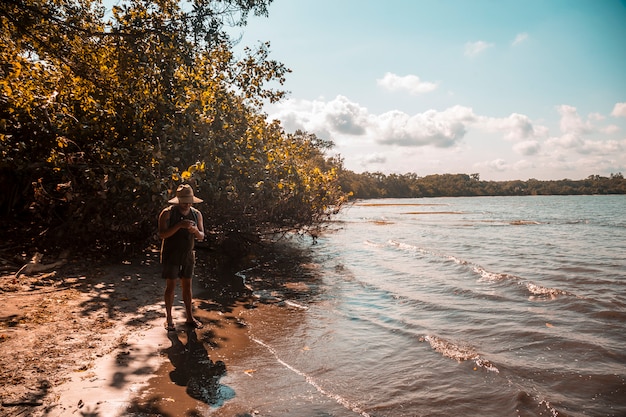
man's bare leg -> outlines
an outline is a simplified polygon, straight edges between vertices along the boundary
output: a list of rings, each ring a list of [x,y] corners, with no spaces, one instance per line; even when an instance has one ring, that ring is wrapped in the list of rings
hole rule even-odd
[[[198,328],[202,327],[200,322],[194,318],[193,314],[192,291],[192,278],[181,278],[182,295],[185,306],[186,312],[186,324],[191,325]]]
[[[176,283],[176,279],[166,279],[166,288],[164,294],[164,299],[166,310],[166,327],[169,329],[174,327],[172,315],[172,309],[175,295]]]

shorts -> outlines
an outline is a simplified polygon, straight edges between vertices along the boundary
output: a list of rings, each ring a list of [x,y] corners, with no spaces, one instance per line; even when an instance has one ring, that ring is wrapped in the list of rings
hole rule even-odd
[[[191,278],[192,278],[194,273],[195,262],[190,262],[181,265],[175,264],[163,264],[162,277],[164,279]]]

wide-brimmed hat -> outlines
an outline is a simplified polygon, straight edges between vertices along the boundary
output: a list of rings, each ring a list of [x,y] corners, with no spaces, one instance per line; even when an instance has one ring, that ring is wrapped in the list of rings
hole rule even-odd
[[[176,196],[168,201],[168,203],[177,204],[196,203],[200,203],[204,201],[194,196],[193,190],[190,185],[186,184],[178,186],[176,192]]]

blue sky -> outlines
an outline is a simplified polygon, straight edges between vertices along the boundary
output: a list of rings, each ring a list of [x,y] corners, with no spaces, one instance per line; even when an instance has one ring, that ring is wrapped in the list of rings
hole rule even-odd
[[[270,118],[279,118],[288,132],[300,128],[336,143],[333,153],[342,155],[346,167],[356,172],[415,173],[419,176],[448,173],[477,173],[485,180],[530,179],[582,179],[594,174],[626,173],[626,1],[612,0],[276,0],[270,5],[268,18],[251,17],[242,32],[241,46],[252,46],[261,41],[271,41],[271,56],[293,70],[283,88],[291,92],[286,101],[264,108]]]

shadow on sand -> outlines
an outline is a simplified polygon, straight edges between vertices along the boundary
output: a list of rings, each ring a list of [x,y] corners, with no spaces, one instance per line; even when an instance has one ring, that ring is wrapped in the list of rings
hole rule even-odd
[[[168,332],[168,339],[172,342],[172,346],[165,350],[168,357],[175,369],[170,372],[170,378],[176,385],[185,386],[187,394],[193,398],[208,404],[218,406],[226,400],[234,396],[234,392],[228,388],[220,384],[219,380],[226,372],[225,364],[221,361],[213,362],[209,357],[203,342],[199,341],[195,329],[189,328],[185,332],[185,336],[182,341],[179,332]]]

